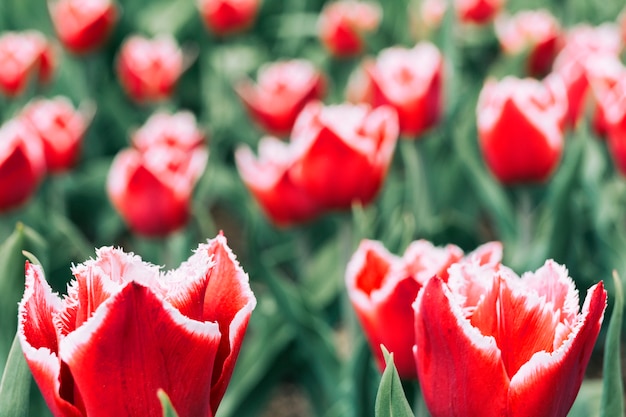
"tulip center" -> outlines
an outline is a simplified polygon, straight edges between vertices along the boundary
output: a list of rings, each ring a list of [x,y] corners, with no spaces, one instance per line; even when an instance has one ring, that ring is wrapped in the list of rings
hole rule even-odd
[[[389,262],[378,254],[370,250],[366,255],[366,258],[364,264],[369,266],[367,268],[363,268],[361,272],[357,277],[356,282],[356,287],[360,289],[368,295],[369,295],[375,290],[381,288],[389,271],[390,267]]]

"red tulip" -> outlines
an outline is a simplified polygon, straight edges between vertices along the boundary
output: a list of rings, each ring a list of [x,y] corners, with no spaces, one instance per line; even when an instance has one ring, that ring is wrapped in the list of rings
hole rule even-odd
[[[366,65],[366,69],[372,81],[373,87],[373,102],[375,106],[387,104],[392,107],[398,112],[401,134],[408,136],[418,136],[438,122],[442,109],[443,96],[442,85],[443,59],[441,53],[433,44],[423,42],[410,49],[396,47],[388,48],[380,52],[375,64]]]
[[[243,31],[252,25],[257,16],[260,5],[260,0],[197,0],[197,4],[201,15],[205,24],[209,30],[219,36],[224,36]]]
[[[237,92],[252,118],[264,129],[272,135],[285,136],[290,133],[298,115],[309,101],[321,98],[324,93],[325,85],[322,75],[310,62],[303,60],[293,60],[273,63],[259,68],[257,86],[248,80],[241,81],[236,87]]]
[[[320,40],[329,52],[338,57],[349,57],[357,55],[363,52],[365,35],[376,31],[380,23],[382,12],[380,6],[374,3],[351,0],[342,0],[328,3],[319,14],[318,29]]]
[[[585,25],[579,25],[571,29],[567,34],[565,46],[558,55],[554,63],[554,72],[558,73],[565,83],[568,97],[569,108],[567,121],[571,127],[576,125],[584,111],[586,95],[589,89],[589,83],[587,71],[587,64],[599,58],[607,55],[617,57],[622,49],[622,44],[618,29],[615,25],[605,24],[596,27]]]
[[[508,268],[467,264],[450,267],[448,284],[438,277],[430,278],[414,302],[416,339],[415,358],[422,394],[432,417],[472,416],[499,417],[554,417],[567,415],[583,380],[584,373],[600,329],[606,304],[606,293],[601,282],[590,289],[581,312],[579,308],[578,292],[566,269],[552,261],[548,261],[534,273],[527,273],[520,279]]]
[[[623,73],[612,87],[604,91],[599,102],[599,108],[602,108],[606,123],[609,151],[614,162],[618,170],[622,175],[626,176],[626,73]]]
[[[68,170],[76,164],[80,154],[83,136],[91,119],[92,115],[85,111],[76,110],[67,98],[59,96],[53,99],[41,99],[33,101],[26,106],[20,115],[29,124],[42,140],[44,148],[44,152],[48,171],[52,173],[60,173]]]
[[[168,395],[179,416],[214,416],[231,376],[251,313],[257,303],[248,283],[248,275],[240,268],[223,235],[198,246],[197,251],[178,269],[164,273],[157,267],[142,261],[140,257],[107,246],[97,250],[97,259],[72,267],[74,279],[68,287],[68,295],[61,298],[51,290],[40,267],[27,263],[25,292],[19,307],[18,336],[27,362],[48,406],[55,417],[95,417],[102,416],[155,417],[163,415],[156,393],[162,388]]]
[[[117,62],[117,71],[120,82],[127,94],[134,100],[138,102],[152,102],[166,99],[170,97],[180,76],[184,70],[183,53],[173,37],[169,36],[162,36],[151,39],[138,36],[130,36],[123,44]]]
[[[555,58],[562,46],[562,37],[560,25],[554,16],[546,9],[519,12],[513,16],[496,19],[496,34],[505,53],[513,55],[517,55],[523,52],[528,52],[527,69],[528,74],[535,77],[542,77],[550,72]]]
[[[36,75],[40,83],[46,83],[51,79],[55,65],[53,53],[50,45],[44,36],[36,31],[26,31],[24,32],[5,32],[0,38],[0,90],[5,94],[11,97],[21,94]]]
[[[454,5],[459,19],[463,22],[482,25],[488,23],[493,20],[505,4],[506,0],[454,0]]]
[[[206,165],[208,154],[204,146],[189,152],[173,146],[157,145],[143,151],[131,148],[121,151],[114,160],[110,169],[107,182],[107,190],[113,205],[134,232],[147,236],[163,236],[182,228],[187,222],[190,216],[190,202],[195,184],[203,172]]]
[[[158,112],[152,115],[141,128],[136,131],[132,136],[132,142],[134,147],[143,152],[155,146],[163,145],[181,149],[185,151],[192,151],[205,145],[205,135],[199,128],[194,114],[188,111],[179,111],[173,114],[162,112]]]
[[[618,85],[622,79],[626,78],[626,68],[617,57],[610,55],[603,55],[587,62],[585,66],[587,77],[595,106],[595,110],[593,114],[593,127],[596,134],[601,137],[606,137],[609,128],[605,113],[618,102],[620,93]]]
[[[11,119],[0,128],[0,212],[11,210],[24,204],[35,192],[45,173],[46,167],[43,146],[40,139],[25,122],[19,119]]]
[[[498,83],[493,80],[488,81],[481,92],[477,108],[479,144],[487,165],[498,180],[505,184],[546,181],[556,168],[560,160],[563,148],[563,126],[567,111],[567,98],[564,85],[556,75],[545,79],[543,83],[533,79],[520,79],[508,77]]]
[[[366,204],[374,198],[381,186],[392,158],[398,134],[396,117],[392,109],[384,107],[372,110],[366,105],[355,106],[346,104],[324,107],[320,102],[311,102],[302,112],[295,123],[290,144],[284,144],[273,138],[263,138],[259,146],[259,160],[255,159],[251,151],[244,146],[236,151],[237,166],[243,181],[254,195],[268,216],[279,226],[310,220],[325,211],[337,209],[349,209],[355,201]]]
[[[49,0],[49,7],[53,25],[62,44],[69,50],[75,53],[85,53],[95,50],[104,43],[112,31],[118,17],[117,9],[112,0]]]

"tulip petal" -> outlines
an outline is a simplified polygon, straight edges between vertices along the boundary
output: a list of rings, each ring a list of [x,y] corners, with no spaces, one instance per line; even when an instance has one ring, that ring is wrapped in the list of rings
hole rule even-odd
[[[537,352],[527,364],[523,365],[511,381],[509,393],[508,416],[521,417],[565,416],[571,407],[582,382],[585,370],[601,327],[607,297],[602,282],[589,289],[579,321],[569,337],[560,348],[551,354],[544,352]]]
[[[67,363],[81,392],[86,412],[90,417],[110,416],[147,417],[161,417],[161,407],[157,397],[157,391],[160,387],[168,394],[180,416],[211,416],[210,401],[212,366],[218,348],[220,337],[216,323],[192,321],[186,318],[165,301],[161,299],[150,289],[132,280],[99,307],[90,319],[60,342],[60,357]]]
[[[500,417],[505,415],[506,398],[509,382],[495,339],[483,335],[464,318],[460,307],[452,300],[453,296],[440,278],[432,277],[421,291],[413,305],[415,312],[416,344],[414,351],[420,383],[426,404],[433,417],[471,416]]]
[[[58,296],[54,294],[45,279],[41,267],[26,263],[26,283],[24,296],[19,305],[19,314],[18,335],[26,360],[48,406],[55,417],[80,417],[84,414],[73,405],[74,399],[74,386],[72,378],[64,364],[62,364],[57,355],[57,334],[54,324],[53,316],[61,309],[61,301]],[[62,374],[62,365],[65,370]]]

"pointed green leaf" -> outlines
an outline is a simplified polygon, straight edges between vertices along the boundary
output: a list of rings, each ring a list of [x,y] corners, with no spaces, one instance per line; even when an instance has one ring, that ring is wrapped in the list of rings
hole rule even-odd
[[[609,324],[605,346],[603,370],[603,387],[600,417],[624,416],[624,411],[623,385],[621,372],[620,353],[620,344],[624,305],[624,299],[623,284],[616,271],[613,275],[615,289],[615,301]]]
[[[382,376],[376,400],[375,409],[375,417],[414,417],[410,406],[404,393],[401,382],[393,361],[393,354],[390,353],[381,345],[385,357],[386,367]]]
[[[161,403],[163,412],[163,417],[178,417],[178,415],[174,409],[167,394],[166,394],[164,390],[160,389],[159,389],[157,393],[157,395]]]
[[[19,341],[16,334],[7,361],[0,385],[0,417],[27,417],[29,414],[29,396],[31,380],[31,375],[30,370],[24,358]]]

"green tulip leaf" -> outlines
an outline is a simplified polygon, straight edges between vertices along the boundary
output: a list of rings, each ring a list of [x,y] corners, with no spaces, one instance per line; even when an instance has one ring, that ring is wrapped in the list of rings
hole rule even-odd
[[[393,354],[389,352],[381,345],[385,357],[386,367],[381,379],[375,405],[375,417],[414,417],[410,406],[403,390],[401,382],[393,361]]]
[[[623,385],[621,372],[620,353],[620,342],[623,317],[624,303],[623,283],[618,275],[615,271],[613,277],[615,288],[615,301],[608,328],[604,354],[603,375],[603,388],[600,412],[600,417],[624,416],[624,411]]]
[[[29,414],[29,396],[31,381],[31,374],[21,349],[17,336],[15,336],[7,361],[0,385],[0,417],[27,417]]]
[[[159,389],[157,393],[157,395],[161,403],[163,412],[163,417],[178,417],[178,415],[174,409],[168,396],[163,389]]]

